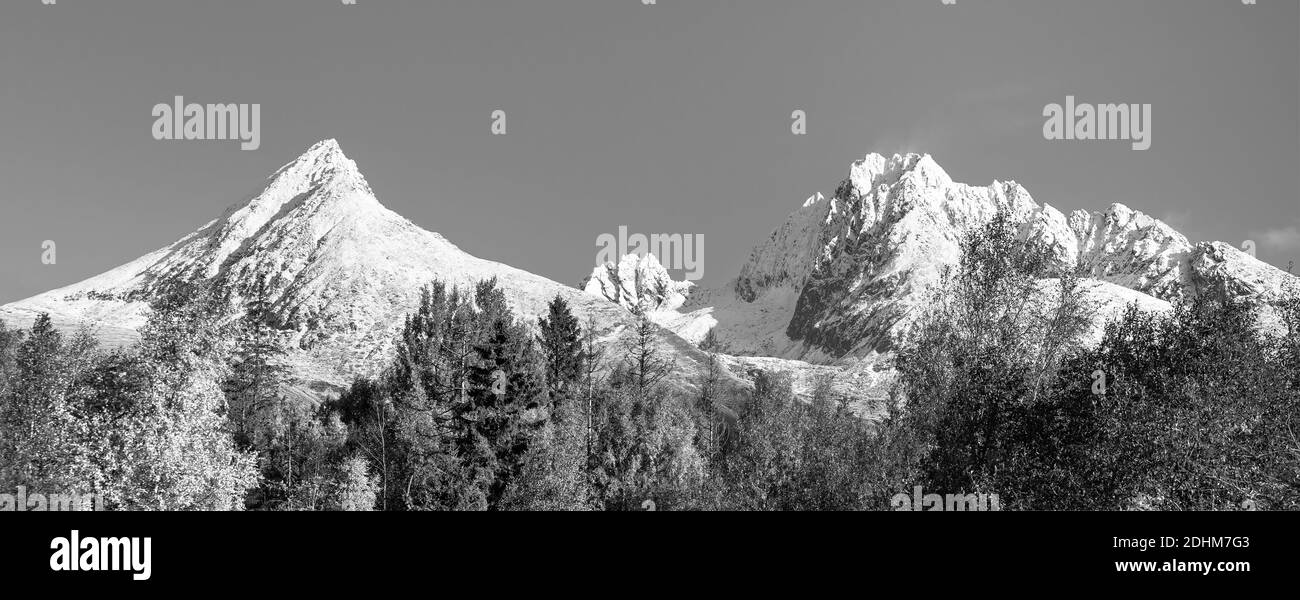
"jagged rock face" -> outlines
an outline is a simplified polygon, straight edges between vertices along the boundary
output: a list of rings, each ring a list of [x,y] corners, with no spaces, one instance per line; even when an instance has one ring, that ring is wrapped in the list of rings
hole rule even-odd
[[[938,282],[943,266],[957,263],[963,233],[985,222],[1001,210],[1025,220],[1037,208],[1027,192],[1014,181],[979,187],[956,183],[928,155],[882,156],[874,154],[854,163],[832,198],[816,197],[807,202],[753,252],[730,288],[706,293],[688,303],[687,310],[699,310],[707,301],[721,304],[708,314],[720,327],[718,336],[741,352],[821,361],[887,350],[927,289]],[[697,319],[686,319],[679,325],[691,335],[704,328]],[[758,341],[746,339],[756,332],[766,338]],[[766,307],[755,312],[743,304]],[[746,314],[739,319],[730,315],[737,312]],[[777,332],[775,320],[784,320]]]
[[[270,288],[270,313],[289,352],[291,370],[300,380],[335,388],[345,386],[357,375],[373,376],[390,361],[394,333],[418,304],[420,288],[438,280],[467,289],[477,281],[495,277],[512,309],[527,323],[546,313],[548,302],[560,294],[585,326],[592,324],[603,341],[614,345],[633,319],[620,307],[576,289],[509,266],[473,257],[436,233],[426,231],[380,204],[354,162],[346,157],[334,140],[325,140],[273,174],[263,190],[177,242],[94,278],[1,307],[0,317],[17,326],[25,326],[40,312],[48,312],[59,327],[71,329],[85,324],[112,334],[110,343],[129,343],[149,314],[148,302],[170,287],[193,278],[216,280],[237,294],[232,300],[238,307],[262,275]],[[659,347],[679,360],[678,384],[689,388],[693,372],[707,357],[666,330],[660,334]]]
[[[1161,221],[1120,204],[1112,204],[1105,212],[1074,211],[1068,218],[1046,203],[1032,214],[1026,226],[1028,234],[1048,242],[1055,250],[1062,265],[1080,264],[1091,277],[1168,300],[1182,298],[1187,294],[1188,262],[1193,246],[1186,237]]]
[[[674,281],[654,254],[637,255],[628,253],[617,264],[609,263],[596,267],[580,286],[587,293],[616,303],[628,310],[647,313],[659,310],[675,310],[685,302],[694,284],[688,281]]]
[[[1027,226],[1029,234],[1051,241],[1063,263],[1068,263],[1076,258],[1092,277],[1171,302],[1189,299],[1201,294],[1212,293],[1267,302],[1280,300],[1300,285],[1300,279],[1255,258],[1235,247],[1221,242],[1192,242],[1165,223],[1120,204],[1113,204],[1105,212],[1074,211],[1066,226],[1059,212],[1045,204]]]
[[[1089,337],[1096,338],[1102,324],[1134,301],[1144,310],[1169,311],[1171,302],[1193,296],[1214,285],[1236,296],[1254,295],[1275,300],[1295,278],[1224,244],[1194,244],[1163,222],[1117,203],[1104,212],[1074,211],[1068,217],[1049,205],[1039,205],[1020,184],[996,181],[984,188],[954,182],[929,155],[898,155],[888,158],[874,154],[854,163],[830,200],[818,195],[804,203],[754,251],[736,279],[718,288],[696,291],[678,315],[660,321],[693,342],[711,330],[736,353],[826,362],[848,360],[890,351],[920,312],[944,269],[960,260],[960,240],[1002,210],[1019,226],[1021,235],[1048,242],[1061,266],[1081,264],[1091,275],[1082,292],[1096,319]]]
[[[887,160],[876,154],[854,164],[849,177],[841,184],[832,200],[821,236],[821,250],[813,260],[786,332],[788,338],[837,356],[863,349],[886,350],[896,325],[915,306],[909,301],[925,288],[938,281],[941,266],[954,263],[959,255],[960,236],[968,229],[991,218],[1000,208],[1018,216],[1027,213],[1033,205],[1026,192],[1015,183],[996,183],[984,189],[954,183],[929,156],[897,156]]]
[[[1295,296],[1300,290],[1300,279],[1255,258],[1235,247],[1221,242],[1202,242],[1197,244],[1187,259],[1189,275],[1184,286],[1188,294],[1207,293],[1219,293],[1236,298],[1248,298],[1264,302],[1273,302]]]

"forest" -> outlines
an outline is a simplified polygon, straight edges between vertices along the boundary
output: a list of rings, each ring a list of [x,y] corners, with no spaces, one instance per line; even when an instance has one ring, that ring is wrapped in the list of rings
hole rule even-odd
[[[0,490],[96,493],[107,510],[892,510],[890,498],[918,487],[940,494],[998,494],[1002,510],[1295,510],[1300,501],[1300,299],[1264,307],[1281,325],[1262,327],[1260,306],[1224,295],[1202,294],[1161,315],[1131,309],[1107,324],[1099,344],[1082,341],[1088,317],[1080,267],[1060,268],[1045,247],[1021,238],[1001,217],[964,239],[961,263],[948,272],[929,309],[895,351],[896,381],[883,419],[864,419],[825,380],[809,398],[796,396],[785,373],[756,373],[743,399],[722,394],[716,343],[701,344],[710,354],[710,367],[689,392],[666,385],[665,376],[678,365],[653,344],[657,326],[642,314],[617,346],[600,345],[559,296],[536,322],[520,320],[491,279],[466,290],[432,281],[398,330],[392,362],[377,377],[359,379],[338,396],[319,403],[284,394],[287,378],[263,281],[254,290],[228,290],[202,280],[159,297],[137,345],[102,349],[89,333],[63,334],[44,315],[26,330],[0,329]]]

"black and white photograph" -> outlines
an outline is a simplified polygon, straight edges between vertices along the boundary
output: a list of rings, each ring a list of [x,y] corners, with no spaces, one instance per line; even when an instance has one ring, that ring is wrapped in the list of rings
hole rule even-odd
[[[672,542],[684,562],[768,547],[802,555],[818,534],[836,538],[816,552],[883,538],[973,554],[969,564],[1007,565],[1072,551],[1090,558],[1058,568],[1072,577],[1162,583],[1217,581],[1242,587],[1291,563],[1300,489],[1300,4],[1297,0],[5,0],[0,9],[0,541],[31,565],[1,579],[170,586],[183,568],[178,534],[224,538],[234,549],[280,532],[337,528],[322,557],[418,533],[453,558],[454,538],[503,541],[545,527],[535,553],[585,533],[637,546],[679,527],[698,531]],[[845,551],[883,571],[916,567],[880,546]],[[276,585],[294,584],[266,548],[255,553]],[[319,557],[297,556],[297,570],[319,569]]]

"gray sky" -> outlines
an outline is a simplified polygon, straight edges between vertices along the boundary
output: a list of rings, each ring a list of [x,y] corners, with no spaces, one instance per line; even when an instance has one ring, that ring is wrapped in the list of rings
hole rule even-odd
[[[636,0],[356,0],[199,1],[195,0],[10,0],[0,10],[0,303],[15,300],[102,272],[174,241],[256,190],[268,174],[322,138],[336,137],[387,206],[475,254],[575,285],[594,265],[597,235],[619,231],[704,234],[704,285],[733,277],[751,249],[812,193],[831,194],[852,161],[870,152],[928,151],[958,181],[984,185],[996,179],[1021,181],[1040,203],[1096,210],[1118,201],[1169,221],[1194,239],[1258,240],[1260,257],[1282,267],[1300,254],[1300,5],[1296,0],[1260,0],[1252,7],[1233,0],[958,0],[950,7],[937,0],[661,0],[649,7]],[[1063,102],[1068,93],[1090,103],[1152,103],[1152,149],[1134,152],[1126,142],[1050,142],[1042,139],[1043,105]],[[261,148],[245,152],[233,141],[154,141],[151,108],[178,95],[198,103],[261,103]],[[808,112],[808,136],[792,136],[789,115],[798,108]],[[41,241],[58,243],[58,265],[41,265]],[[491,136],[491,112],[506,111],[508,135]]]

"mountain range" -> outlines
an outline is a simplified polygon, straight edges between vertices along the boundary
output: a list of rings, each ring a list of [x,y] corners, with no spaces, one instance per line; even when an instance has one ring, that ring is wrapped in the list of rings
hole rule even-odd
[[[1255,299],[1263,306],[1292,291],[1299,279],[1225,243],[1192,242],[1164,222],[1117,203],[1102,212],[1063,212],[1035,201],[1018,183],[995,181],[984,188],[955,182],[929,155],[871,155],[854,162],[830,198],[814,194],[757,246],[735,277],[710,288],[673,280],[654,255],[630,255],[596,268],[577,288],[468,254],[440,235],[423,229],[380,204],[362,174],[334,140],[324,140],[272,174],[263,189],[172,244],[90,279],[0,307],[0,316],[10,327],[25,327],[42,312],[64,331],[88,326],[106,345],[129,344],[148,317],[150,300],[183,282],[197,279],[217,281],[235,292],[236,308],[262,277],[270,290],[270,311],[299,393],[316,397],[337,393],[358,376],[374,376],[389,363],[394,333],[418,304],[420,288],[437,280],[465,288],[480,280],[496,278],[515,314],[533,324],[558,294],[607,347],[616,349],[639,313],[660,325],[656,344],[678,364],[669,383],[684,390],[696,387],[709,357],[697,347],[711,330],[723,349],[724,384],[734,397],[748,387],[747,374],[756,369],[788,371],[802,394],[824,380],[866,414],[876,411],[890,381],[889,357],[934,290],[945,267],[957,264],[961,238],[1000,211],[1011,216],[1021,235],[1046,241],[1060,264],[1083,264],[1090,275],[1082,285],[1094,318],[1094,339],[1107,319],[1134,303],[1146,311],[1168,311],[1174,302],[1210,291]]]
[[[736,276],[714,287],[691,290],[671,281],[657,261],[628,261],[595,269],[585,288],[627,308],[650,308],[653,320],[696,344],[710,332],[738,360],[753,362],[753,355],[786,360],[780,366],[800,372],[797,363],[837,367],[833,374],[849,388],[882,394],[891,354],[930,299],[945,269],[958,264],[961,239],[1000,212],[1007,214],[1022,238],[1046,243],[1058,267],[1081,265],[1087,275],[1081,282],[1083,302],[1092,319],[1086,342],[1097,342],[1106,322],[1134,303],[1142,311],[1170,311],[1173,303],[1208,292],[1253,300],[1261,309],[1265,326],[1277,326],[1269,304],[1300,290],[1300,279],[1223,242],[1193,242],[1162,221],[1118,203],[1098,212],[1076,210],[1067,215],[1049,204],[1038,204],[1024,187],[1010,180],[981,187],[955,182],[930,155],[870,155],[853,163],[829,199],[819,193],[809,198],[755,248]],[[647,283],[640,291],[626,289],[631,280]],[[1060,282],[1042,280],[1045,294]]]

